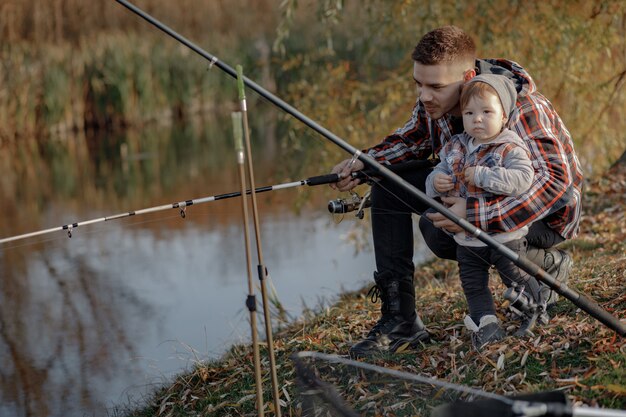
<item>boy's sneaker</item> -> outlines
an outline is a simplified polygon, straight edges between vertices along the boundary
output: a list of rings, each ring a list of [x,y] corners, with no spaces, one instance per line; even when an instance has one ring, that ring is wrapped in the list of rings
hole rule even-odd
[[[514,334],[515,337],[520,337],[534,336],[533,330],[535,329],[537,325],[548,325],[550,318],[547,312],[541,311],[534,314],[524,314],[520,316],[515,315],[520,319],[520,326]]]
[[[470,316],[466,316],[464,320],[464,324],[471,332],[471,338],[473,346],[479,352],[481,348],[490,343],[504,338],[506,334],[500,326],[497,317],[493,315],[488,315],[481,317],[480,322],[477,326]]]

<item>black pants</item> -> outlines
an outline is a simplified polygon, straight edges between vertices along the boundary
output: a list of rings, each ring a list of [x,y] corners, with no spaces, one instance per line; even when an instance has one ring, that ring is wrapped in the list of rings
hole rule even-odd
[[[377,272],[389,271],[399,278],[413,275],[414,271],[413,256],[413,228],[412,213],[422,214],[429,209],[428,203],[410,194],[395,184],[383,179],[372,186],[372,206],[371,210],[373,239]],[[426,243],[436,256],[446,259],[456,260],[457,254],[457,245],[455,240],[445,232],[433,226],[430,220],[423,216],[419,220],[419,226]],[[537,221],[531,225],[529,233],[526,237],[529,245],[541,248],[549,248],[565,240],[541,221]],[[417,169],[399,174],[402,178],[422,191],[425,191],[425,180],[433,167]]]
[[[524,286],[532,294],[534,298],[538,299],[540,285],[534,278],[521,269],[510,260],[498,251],[489,247],[472,247],[457,245],[457,258],[462,286],[467,302],[471,318],[478,325],[481,317],[487,315],[495,315],[495,306],[492,295],[488,285],[489,281],[489,269],[491,265],[495,266],[504,284],[509,288],[514,283]],[[516,253],[525,256],[526,252],[526,239],[523,238],[503,244]]]
[[[412,213],[421,214],[430,207],[425,202],[418,199],[401,188],[396,184],[383,179],[373,185],[371,191],[372,204],[371,211],[373,242],[377,269],[379,273],[389,271],[398,278],[413,276],[414,271],[413,256],[414,243],[413,238],[413,226]],[[425,189],[425,179],[432,170],[432,167],[401,173],[402,178],[422,191]]]

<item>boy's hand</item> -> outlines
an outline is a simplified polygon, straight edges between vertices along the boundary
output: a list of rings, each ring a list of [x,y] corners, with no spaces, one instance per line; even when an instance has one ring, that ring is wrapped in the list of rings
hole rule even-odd
[[[444,193],[454,189],[454,181],[452,176],[440,173],[437,173],[433,178],[433,186],[436,191],[440,193]]]
[[[476,184],[474,180],[475,168],[476,167],[468,167],[464,169],[464,179],[466,184],[469,185],[476,186]]]

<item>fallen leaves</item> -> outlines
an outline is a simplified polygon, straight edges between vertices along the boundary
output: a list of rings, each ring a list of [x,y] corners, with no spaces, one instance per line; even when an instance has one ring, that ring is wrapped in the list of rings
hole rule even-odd
[[[536,329],[533,336],[520,339],[510,336],[477,352],[472,349],[469,335],[461,322],[467,309],[459,281],[456,262],[433,260],[416,271],[416,307],[431,333],[432,341],[415,350],[404,344],[397,354],[370,359],[374,364],[504,395],[560,389],[566,392],[574,404],[626,408],[626,344],[623,338],[563,298],[551,312],[551,322]],[[588,182],[584,205],[585,209],[579,237],[566,244],[575,262],[569,285],[574,289],[585,294],[621,320],[626,320],[626,168],[612,173],[611,179],[602,178]],[[309,350],[345,355],[350,346],[364,336],[378,319],[380,304],[373,305],[366,297],[364,291],[342,295],[337,304],[290,325],[275,334],[276,360],[279,366],[280,400],[286,415],[301,416],[303,396],[296,389],[296,373],[288,357],[292,352]],[[157,394],[152,402],[152,414],[169,415],[175,410],[196,410],[175,415],[256,415],[251,350],[249,346],[236,346],[219,362],[199,365],[190,375],[185,375]],[[342,399],[366,415],[418,415],[436,402],[454,399],[447,390],[387,378],[334,366],[320,365],[316,369],[321,379],[335,386]],[[271,413],[273,405],[268,397],[269,390],[268,363],[263,359],[263,382],[266,399],[265,410]],[[494,276],[492,287],[499,311],[503,311],[502,286]],[[519,324],[502,314],[503,325],[512,334]]]

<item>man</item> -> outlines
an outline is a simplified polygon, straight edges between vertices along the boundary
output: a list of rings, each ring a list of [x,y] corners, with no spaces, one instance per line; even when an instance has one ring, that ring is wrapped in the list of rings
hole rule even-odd
[[[440,146],[454,135],[463,131],[459,102],[462,84],[478,74],[501,74],[512,80],[518,93],[518,99],[506,126],[521,136],[530,149],[535,175],[529,191],[517,197],[500,197],[487,202],[479,198],[443,197],[442,201],[456,214],[483,230],[494,233],[509,232],[530,224],[527,240],[529,245],[528,257],[559,280],[567,280],[572,261],[567,253],[552,247],[576,235],[579,226],[582,174],[569,132],[548,100],[539,93],[530,75],[517,63],[501,59],[476,59],[474,42],[471,37],[457,27],[447,26],[429,32],[419,41],[412,54],[414,62],[413,75],[418,91],[418,99],[408,123],[365,152],[383,164],[390,165],[412,160],[432,160],[434,166]],[[449,233],[460,233],[463,229],[385,179],[372,185],[372,230],[377,270],[374,274],[373,300],[381,298],[381,317],[366,337],[351,348],[351,355],[357,357],[379,352],[394,352],[407,343],[414,346],[430,337],[415,308],[412,211],[422,215],[419,225],[426,243],[438,257],[452,259],[456,258],[456,243]],[[345,192],[355,187],[360,181],[351,178],[350,173],[364,168],[362,161],[347,159],[335,166],[332,171],[345,178],[331,187]],[[426,178],[433,167],[427,167],[400,174],[407,181],[423,191]],[[556,295],[546,286],[542,292],[544,301],[554,303]]]

